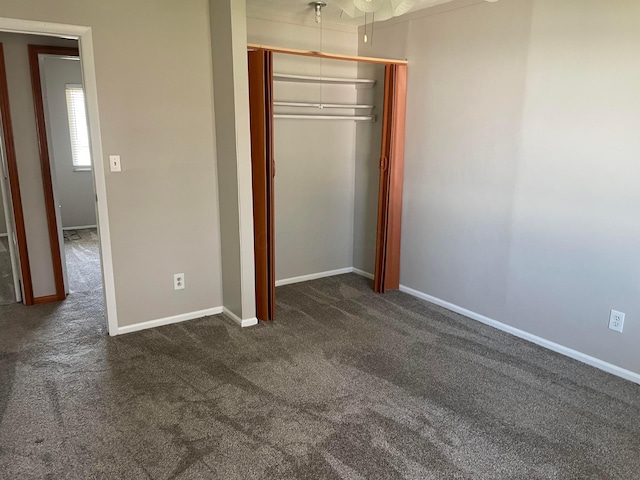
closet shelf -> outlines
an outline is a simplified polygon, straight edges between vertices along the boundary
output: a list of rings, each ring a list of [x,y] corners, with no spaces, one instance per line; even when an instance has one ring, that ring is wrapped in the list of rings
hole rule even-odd
[[[321,109],[325,108],[338,109],[371,109],[375,108],[375,105],[355,104],[344,104],[322,103],[298,102],[274,101],[274,106],[301,107],[316,108]]]
[[[375,85],[376,81],[371,79],[349,78],[341,78],[318,76],[312,76],[288,74],[273,73],[273,81],[297,82],[302,83],[316,83],[333,84],[356,85],[371,87]]]
[[[361,121],[376,122],[376,115],[337,115],[315,114],[285,114],[275,113],[273,118],[290,119],[295,119],[332,120],[344,120]]]

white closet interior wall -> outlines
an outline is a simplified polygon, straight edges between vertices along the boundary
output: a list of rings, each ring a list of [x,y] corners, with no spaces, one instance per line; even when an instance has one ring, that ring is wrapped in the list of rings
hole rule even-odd
[[[366,139],[376,135],[365,132],[380,129],[380,121],[373,123],[338,120],[308,120],[276,119],[274,128],[276,172],[275,190],[276,230],[276,280],[283,280],[354,267],[354,253],[368,250],[363,246],[354,247],[354,226],[363,222],[356,219],[356,132],[362,132]],[[320,50],[321,33],[317,26],[298,25],[270,20],[247,18],[248,42],[310,50]],[[364,95],[373,95],[373,89],[357,89],[352,85],[326,85],[276,81],[274,85],[274,99],[282,101],[356,104],[362,91]],[[348,78],[357,78],[359,73],[357,62],[330,60],[282,54],[274,54],[274,72],[303,75]],[[322,51],[353,55],[357,54],[358,41],[356,32],[331,30],[325,26],[322,33]],[[324,113],[353,116],[353,110],[322,110],[297,107],[278,107],[276,111],[286,113]],[[375,250],[375,209],[377,205],[377,182],[373,206],[373,242]],[[380,116],[381,101],[373,112]],[[360,210],[369,212],[372,208],[361,205]],[[377,169],[377,157],[372,165]]]
[[[353,267],[364,272],[374,275],[375,261],[379,177],[379,167],[381,145],[385,71],[385,66],[380,64],[358,63],[358,78],[373,78],[376,82],[374,87],[370,89],[358,89],[358,104],[376,104],[375,112],[378,119],[375,124],[359,122],[356,125],[355,181],[354,202],[354,224]]]

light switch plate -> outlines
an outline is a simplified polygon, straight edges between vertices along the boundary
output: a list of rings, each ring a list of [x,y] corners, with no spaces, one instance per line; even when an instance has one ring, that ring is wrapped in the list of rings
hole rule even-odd
[[[118,155],[111,155],[109,156],[110,164],[110,168],[111,172],[121,172],[121,165],[120,156]]]

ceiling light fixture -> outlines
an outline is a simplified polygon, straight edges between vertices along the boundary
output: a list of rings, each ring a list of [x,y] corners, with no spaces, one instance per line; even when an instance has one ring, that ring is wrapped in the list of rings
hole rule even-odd
[[[402,15],[412,9],[419,0],[334,0],[337,5],[348,15],[352,18],[364,16],[364,31],[363,42],[368,43],[370,39],[367,33],[367,22],[369,15],[371,18],[371,41],[373,34],[373,24],[377,21],[382,21]]]
[[[415,6],[418,0],[334,0],[337,5],[348,15],[353,18],[368,14],[375,14],[376,21],[382,21],[402,15]]]
[[[352,18],[362,17],[364,15],[374,13],[376,21],[383,21],[391,18],[400,16],[408,12],[419,3],[418,0],[333,0],[344,12]],[[432,0],[429,2],[420,2],[421,7],[434,6],[443,3],[447,3],[447,0]],[[496,2],[499,0],[484,0],[487,2]]]
[[[323,1],[314,1],[309,3],[309,6],[313,7],[315,12],[315,23],[316,23],[320,24],[322,20],[322,7],[326,7],[327,3]]]
[[[358,18],[364,16],[364,32],[363,41],[367,44],[370,38],[367,34],[367,21],[370,14],[372,18],[371,25],[371,34],[373,34],[373,24],[377,21],[384,21],[394,17],[400,16],[408,12],[418,4],[418,0],[333,0],[344,12],[352,18]],[[429,5],[425,5],[424,1],[419,3],[424,8],[427,6],[434,6],[442,3],[446,3],[453,0],[430,0]],[[487,2],[493,3],[499,0],[484,0]]]

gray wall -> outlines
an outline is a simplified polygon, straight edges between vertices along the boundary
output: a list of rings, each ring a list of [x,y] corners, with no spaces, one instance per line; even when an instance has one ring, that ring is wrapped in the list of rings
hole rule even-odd
[[[640,139],[637,132],[640,121],[640,64],[638,60],[640,40],[640,3],[632,0],[566,0],[561,2],[537,1],[533,3],[531,38],[529,45],[520,155],[512,216],[512,235],[505,314],[518,327],[529,328],[535,324],[535,332],[636,372],[640,372],[640,218],[637,213],[640,206],[640,192],[636,181],[640,176]],[[608,314],[611,307],[627,313],[624,335],[607,330]]]
[[[357,127],[356,151],[354,232],[354,250],[353,267],[370,274],[374,274],[377,222],[378,191],[379,185],[379,164],[381,149],[381,121],[373,125],[360,123]],[[394,28],[382,28],[376,24],[371,43],[366,45],[360,43],[359,54],[395,59],[406,59],[406,39],[409,28],[403,23]],[[383,114],[384,88],[384,66],[365,63],[358,63],[359,75],[366,78],[375,78],[378,82],[373,90],[362,90],[358,92],[358,103],[374,103],[377,107],[377,113],[380,118]],[[361,43],[362,30],[358,38]]]
[[[377,27],[375,47],[361,45],[361,54],[373,54],[392,48],[409,58],[409,79],[401,279],[402,284],[576,350],[640,373],[640,254],[637,247],[640,240],[640,192],[634,182],[640,176],[640,144],[636,130],[640,120],[640,66],[637,47],[640,43],[640,3],[629,0],[513,0],[455,8],[472,2],[457,2],[414,14],[406,20]],[[624,335],[607,330],[608,314],[611,307],[627,313]]]
[[[74,171],[72,157],[65,88],[67,84],[82,84],[82,77],[80,61],[62,57],[45,57],[41,62],[41,72],[45,102],[47,130],[51,156],[54,167],[54,186],[60,206],[62,228],[96,225],[95,198],[91,171]]]
[[[152,0],[93,2],[27,0],[2,4],[3,17],[91,26],[93,35],[100,120],[104,154],[121,154],[123,169],[122,173],[110,173],[101,159],[105,172],[119,325],[123,326],[222,305],[216,167],[213,132],[212,95],[212,74],[208,1],[194,0],[187,3],[168,0]],[[42,208],[42,197],[29,198],[29,188],[41,188],[40,172],[34,163],[23,180],[31,185],[23,193],[29,218]],[[187,289],[173,291],[173,273],[185,272]],[[50,269],[50,259],[33,256],[32,263]],[[24,122],[15,125],[17,133],[29,127]],[[52,289],[39,288],[41,296],[53,293]]]
[[[276,119],[274,131],[276,168],[275,186],[276,212],[276,279],[280,280],[353,266],[354,183],[356,124],[352,121],[300,120]],[[320,50],[320,30],[315,23],[308,24],[303,20],[296,24],[250,17],[247,21],[249,42],[310,50]],[[317,102],[356,103],[356,89],[352,86],[338,86],[274,82],[274,96],[276,100]],[[275,54],[274,59],[274,72],[354,78],[358,75],[356,64],[350,62],[321,60],[314,58]],[[322,50],[348,54],[357,54],[357,34],[353,31],[334,30],[325,25],[322,37]],[[317,109],[306,110],[297,108],[277,110],[292,113],[319,113]],[[351,114],[350,109],[331,113]]]
[[[244,0],[227,0],[223,2],[211,0],[211,39],[213,62],[213,80],[215,95],[215,121],[217,143],[222,254],[224,307],[241,319],[255,319],[255,279],[253,239],[253,215],[252,194],[247,52],[246,37],[246,16]]]

